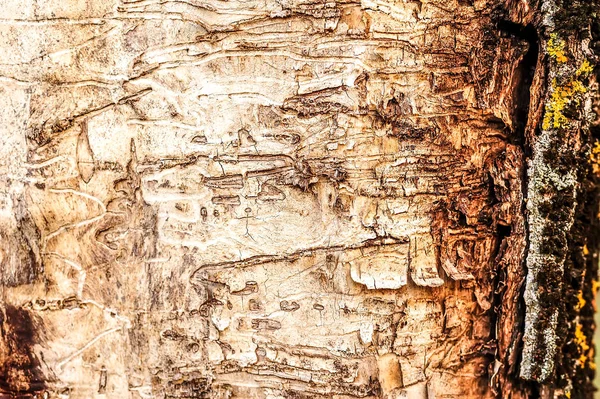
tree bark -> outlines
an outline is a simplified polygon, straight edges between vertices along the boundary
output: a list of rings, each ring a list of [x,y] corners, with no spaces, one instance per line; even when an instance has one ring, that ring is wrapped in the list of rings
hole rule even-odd
[[[0,398],[428,398],[591,398],[593,394],[593,300],[597,283],[600,155],[596,66],[600,50],[598,8],[591,0],[519,0],[205,1],[107,0],[103,2],[4,0],[0,29],[2,97],[0,147]]]

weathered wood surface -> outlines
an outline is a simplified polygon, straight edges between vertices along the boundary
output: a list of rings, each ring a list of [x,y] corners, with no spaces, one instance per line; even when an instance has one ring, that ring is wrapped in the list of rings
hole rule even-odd
[[[525,312],[523,296],[528,239],[525,207],[527,164],[544,107],[549,61],[538,33],[543,25],[541,3],[487,1],[219,1],[4,1],[0,30],[0,103],[0,227],[1,291],[0,398],[23,393],[53,398],[437,398],[528,397],[538,391],[536,369],[519,379]],[[540,349],[533,336],[529,350]]]

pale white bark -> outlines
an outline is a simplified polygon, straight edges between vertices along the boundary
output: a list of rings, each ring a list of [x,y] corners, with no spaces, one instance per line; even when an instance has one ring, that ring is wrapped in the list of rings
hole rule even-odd
[[[30,318],[33,331],[30,364],[15,369],[11,389],[34,390],[32,379],[40,379],[51,398],[352,398],[446,398],[489,397],[493,366],[493,270],[501,239],[496,226],[512,226],[514,236],[505,258],[517,264],[523,255],[523,221],[512,216],[521,210],[522,151],[506,137],[515,119],[514,91],[519,82],[518,66],[528,46],[519,40],[495,37],[495,46],[483,46],[491,26],[492,1],[371,1],[354,2],[252,1],[4,1],[0,30],[2,94],[0,148],[3,305]],[[14,353],[5,341],[2,356]],[[32,378],[26,368],[40,369]]]

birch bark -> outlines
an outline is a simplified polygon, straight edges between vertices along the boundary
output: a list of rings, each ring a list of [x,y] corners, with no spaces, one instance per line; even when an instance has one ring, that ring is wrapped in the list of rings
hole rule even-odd
[[[71,1],[4,0],[0,27],[1,79],[0,136],[0,397],[82,398],[482,398],[591,397],[593,288],[597,261],[596,138],[595,21],[593,4],[486,0],[409,0],[315,1],[311,0]]]

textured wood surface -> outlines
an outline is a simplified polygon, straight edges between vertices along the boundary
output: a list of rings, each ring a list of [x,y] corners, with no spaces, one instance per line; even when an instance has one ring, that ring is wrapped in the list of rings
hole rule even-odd
[[[538,39],[524,30],[539,3],[458,0],[330,2],[292,0],[232,1],[29,1],[4,0],[0,31],[0,236],[2,320],[0,398],[18,394],[54,398],[482,398],[530,391],[516,386],[524,313],[522,298],[527,240],[524,206],[526,138],[539,119],[545,85]]]

